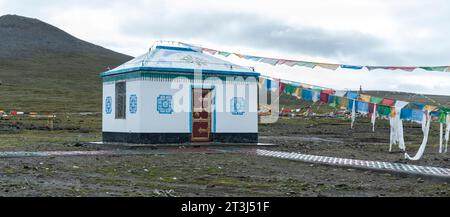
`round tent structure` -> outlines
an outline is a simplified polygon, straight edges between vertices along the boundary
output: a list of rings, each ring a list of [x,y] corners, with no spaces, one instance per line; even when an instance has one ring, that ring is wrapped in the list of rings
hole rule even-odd
[[[145,54],[135,58],[109,71],[101,73],[103,84],[102,132],[104,143],[122,143],[155,144],[199,142],[243,143],[258,143],[258,116],[257,112],[258,84],[259,73],[255,72],[253,68],[240,66],[203,53],[189,46],[157,43]]]

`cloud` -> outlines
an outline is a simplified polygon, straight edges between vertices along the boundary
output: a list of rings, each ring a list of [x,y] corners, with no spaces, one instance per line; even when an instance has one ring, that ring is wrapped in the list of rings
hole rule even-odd
[[[191,42],[231,51],[273,57],[352,64],[371,65],[447,65],[450,58],[450,44],[449,36],[450,4],[445,0],[413,0],[401,1],[381,0],[377,1],[367,0],[350,1],[346,0],[300,1],[229,0],[225,1],[181,0],[168,2],[160,0],[136,0],[132,2],[115,0],[78,1],[72,0],[65,1],[51,0],[37,2],[32,0],[14,1],[0,0],[0,14],[13,13],[25,16],[38,18],[60,28],[77,37],[114,50],[135,56],[145,52],[155,40],[162,39]],[[386,71],[378,70],[369,72],[364,70],[359,71],[339,70],[335,72],[326,70],[316,69],[312,70],[299,67],[288,69],[284,67],[268,67],[249,61],[242,64],[257,66],[258,70],[269,74],[334,88],[358,88],[360,84],[367,89],[401,90],[450,94],[450,76],[446,73]]]
[[[201,12],[195,13],[184,13],[173,15],[169,14],[160,16],[156,19],[150,19],[145,22],[139,22],[139,20],[130,20],[129,23],[121,27],[121,33],[131,35],[149,35],[159,38],[173,38],[196,39],[229,45],[234,45],[238,44],[242,46],[255,47],[259,49],[276,50],[290,53],[305,54],[330,58],[359,59],[365,61],[373,60],[375,55],[379,60],[379,57],[392,59],[396,57],[383,55],[378,52],[383,45],[383,41],[376,37],[368,34],[348,31],[328,31],[320,27],[302,26],[290,26],[279,21],[272,19],[266,18],[256,14],[248,14],[228,12],[213,13]]]

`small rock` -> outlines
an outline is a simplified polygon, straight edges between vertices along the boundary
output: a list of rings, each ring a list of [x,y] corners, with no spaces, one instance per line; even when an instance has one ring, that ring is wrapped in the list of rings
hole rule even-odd
[[[418,178],[417,181],[419,183],[423,183],[425,181],[421,178]]]
[[[79,167],[75,165],[73,165],[74,170],[75,169],[79,169]]]
[[[149,172],[149,170],[148,169],[144,169],[145,172]]]

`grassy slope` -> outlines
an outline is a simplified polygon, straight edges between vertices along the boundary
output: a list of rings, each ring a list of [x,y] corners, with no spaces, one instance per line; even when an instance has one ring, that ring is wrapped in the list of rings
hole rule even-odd
[[[70,56],[49,56],[43,57],[38,57],[23,59],[0,59],[0,80],[2,80],[0,99],[0,109],[15,109],[23,111],[52,112],[69,112],[92,111],[101,111],[101,79],[98,73],[106,70],[107,66],[113,67],[126,61],[123,56],[90,56],[86,55]]]

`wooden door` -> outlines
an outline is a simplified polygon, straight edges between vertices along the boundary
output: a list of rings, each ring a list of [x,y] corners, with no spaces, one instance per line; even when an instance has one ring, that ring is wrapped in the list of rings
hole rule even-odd
[[[206,89],[194,88],[192,92],[192,101],[193,99],[192,108],[192,142],[206,142],[211,141],[211,115],[212,95],[210,89]]]

